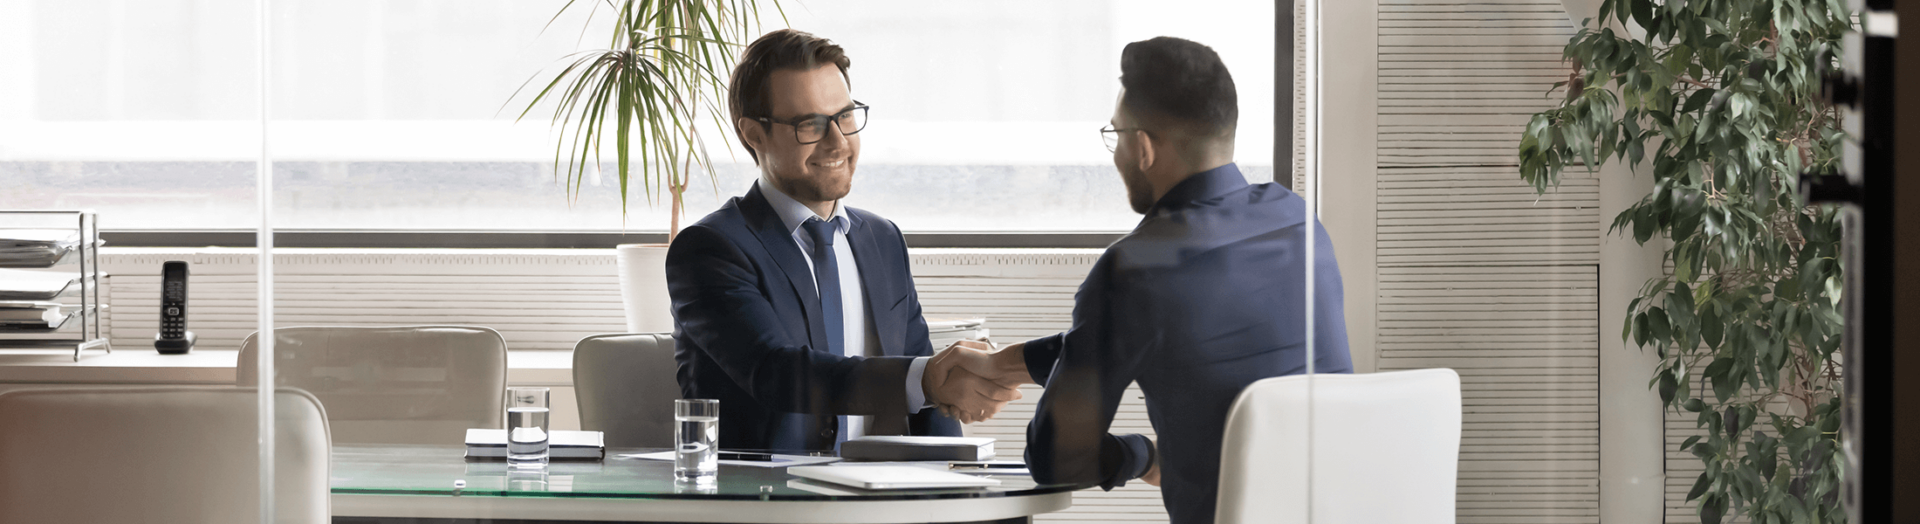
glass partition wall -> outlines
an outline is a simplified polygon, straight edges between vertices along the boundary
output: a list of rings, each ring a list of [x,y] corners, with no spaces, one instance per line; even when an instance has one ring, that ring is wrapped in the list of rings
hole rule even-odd
[[[684,175],[682,228],[751,191],[762,174],[728,124],[724,97],[699,104],[690,151],[706,154],[712,166],[634,162],[623,202],[611,125],[596,150],[577,149],[578,112],[556,128],[560,99],[536,97],[574,61],[604,48],[614,39],[616,14],[605,3],[529,2],[342,2],[271,0],[270,117],[273,231],[476,233],[514,231],[526,238],[575,232],[615,234],[633,243],[654,242],[675,225],[659,170]],[[335,457],[336,516],[370,516],[358,494],[411,490],[441,495],[559,497],[630,489],[605,483],[631,464],[610,456],[636,448],[609,422],[590,419],[592,397],[574,350],[596,334],[673,332],[660,247],[608,249],[455,248],[424,240],[420,245],[273,248],[275,375],[279,383],[309,390],[327,406]],[[867,108],[848,206],[874,213],[904,232],[1124,233],[1141,222],[1099,130],[1113,123],[1122,50],[1128,43],[1171,34],[1211,45],[1232,71],[1241,97],[1237,159],[1242,183],[1273,181],[1273,7],[1239,2],[1203,2],[1173,14],[1157,2],[992,2],[951,5],[822,0],[760,4],[759,23],[747,39],[786,26],[828,38],[846,50],[851,99]],[[903,297],[919,303],[934,351],[966,332],[1004,345],[1066,331],[1073,323],[1074,293],[1100,260],[1099,249],[926,249],[906,245],[914,289],[867,302],[874,319]],[[496,462],[471,462],[456,471],[401,469],[436,457],[382,455],[402,448],[455,454],[466,428],[502,427],[503,388],[548,388],[547,430],[606,430],[609,457],[600,466],[559,460],[541,471],[516,471]],[[1166,520],[1161,489],[1138,481],[1117,489],[1076,492],[1071,509],[1037,516],[1042,522],[1093,519]],[[1030,384],[996,418],[955,427],[964,434],[997,438],[998,459],[1020,460],[1044,389]],[[1142,379],[1121,392],[1111,432],[1156,436]],[[1301,307],[1234,313],[1292,327],[1291,337],[1305,336]],[[722,404],[720,425],[747,424],[748,408]],[[911,341],[876,327],[877,355]],[[674,361],[649,363],[650,380],[674,381]],[[775,483],[772,497],[803,496],[807,491]],[[723,467],[719,493],[738,490]],[[488,367],[492,347],[501,348],[497,372]],[[1223,413],[1232,395],[1207,399]],[[459,406],[496,404],[491,415]],[[796,133],[788,123],[767,125],[776,133]],[[734,64],[718,63],[723,83]]]
[[[1686,465],[1662,455],[1662,435],[1686,437],[1663,424],[1659,399],[1644,387],[1653,373],[1650,353],[1619,342],[1617,309],[1607,288],[1630,293],[1643,282],[1608,279],[1609,250],[1640,248],[1609,234],[1601,178],[1582,169],[1567,169],[1557,186],[1539,194],[1520,176],[1520,141],[1532,114],[1558,107],[1568,69],[1560,54],[1578,27],[1559,2],[1518,0],[1485,2],[1308,2],[1303,51],[1306,122],[1303,195],[1325,225],[1337,258],[1345,311],[1312,310],[1314,315],[1343,315],[1353,376],[1315,376],[1310,383],[1313,516],[1331,520],[1367,490],[1395,490],[1415,512],[1451,512],[1459,522],[1553,522],[1660,521],[1662,504],[1679,505],[1662,486]],[[1358,484],[1343,478],[1375,457],[1395,463],[1378,469],[1427,482]],[[1364,423],[1352,420],[1381,404],[1398,402],[1403,415]],[[1331,276],[1320,272],[1302,286],[1322,286]],[[1453,493],[1427,492],[1437,481],[1452,486]],[[1310,339],[1325,341],[1339,333],[1314,332]]]
[[[1313,521],[1342,518],[1353,501],[1400,489],[1408,511],[1450,511],[1459,522],[1689,521],[1735,510],[1748,463],[1714,462],[1713,457],[1774,457],[1789,475],[1785,494],[1829,493],[1834,449],[1823,441],[1835,362],[1819,356],[1836,332],[1824,277],[1750,296],[1778,316],[1711,323],[1746,303],[1703,289],[1695,250],[1614,219],[1678,175],[1657,167],[1664,149],[1642,149],[1637,167],[1613,157],[1593,170],[1571,164],[1550,184],[1529,184],[1544,127],[1570,99],[1562,80],[1587,74],[1563,55],[1600,6],[1570,1],[1292,3],[1293,66],[1275,75],[1273,5],[1237,3],[993,2],[954,5],[825,0],[763,5],[753,35],[787,26],[832,38],[850,57],[850,97],[868,108],[851,204],[915,232],[1123,233],[1155,223],[1133,210],[1116,161],[1136,136],[1103,148],[1094,135],[1114,120],[1126,44],[1167,34],[1211,45],[1235,78],[1239,113],[1233,158],[1245,183],[1283,182],[1278,230],[1215,238],[1194,217],[1104,249],[952,249],[911,247],[905,262],[934,348],[983,328],[1002,346],[1071,330],[1079,309],[1140,316],[1133,338],[1168,341],[1187,334],[1164,326],[1253,326],[1218,340],[1161,346],[1124,384],[1109,430],[1151,436],[1173,462],[1223,464],[1222,471],[1170,468],[1162,484],[1076,492],[1071,508],[1036,520],[1168,520],[1164,497],[1191,497],[1201,478],[1240,478],[1218,494],[1265,513],[1296,512]],[[564,462],[518,475],[498,461],[418,474],[387,467],[394,448],[458,455],[468,429],[507,427],[507,387],[548,388],[546,430],[607,429],[587,418],[574,348],[598,333],[672,333],[661,249],[428,248],[274,247],[274,231],[607,233],[651,241],[675,225],[659,181],[633,179],[623,203],[611,136],[580,158],[551,123],[558,100],[534,98],[579,52],[605,47],[615,31],[612,12],[562,2],[97,1],[0,3],[0,89],[0,196],[8,209],[95,209],[105,230],[248,230],[257,242],[202,248],[115,248],[104,251],[116,354],[146,351],[160,316],[161,262],[190,261],[196,356],[232,354],[236,383],[299,387],[324,407],[335,472],[369,482],[357,489],[557,496],[605,490],[606,467]],[[699,110],[697,147],[713,167],[650,166],[687,175],[681,228],[747,193],[762,175],[730,128],[705,121],[727,108],[722,98]],[[299,401],[260,395],[261,440],[263,505],[285,510],[298,476]],[[1805,357],[1804,388],[1771,398],[1758,374],[1740,386],[1709,355],[1753,356],[1757,346]],[[1027,384],[995,419],[959,426],[966,435],[997,437],[1001,458],[1019,458],[1049,389]],[[1076,301],[1076,295],[1129,289],[1097,278],[1116,268],[1209,301]],[[1246,386],[1270,375],[1289,375],[1259,392],[1192,397],[1194,384]],[[1274,119],[1275,76],[1293,84],[1292,119]],[[1709,92],[1682,90],[1681,111],[1722,111]],[[1675,336],[1711,349],[1676,361]],[[354,518],[376,511],[349,498],[333,514]],[[1203,433],[1224,440],[1217,457],[1189,439]],[[1274,150],[1275,126],[1289,126],[1293,143]],[[774,484],[768,496],[803,496],[805,490]],[[1663,291],[1684,279],[1693,298]]]

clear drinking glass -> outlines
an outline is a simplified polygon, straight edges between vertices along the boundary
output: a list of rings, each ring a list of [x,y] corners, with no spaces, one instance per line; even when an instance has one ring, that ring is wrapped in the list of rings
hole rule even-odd
[[[674,471],[676,480],[684,482],[713,483],[717,474],[718,413],[719,401],[715,399],[675,399],[675,434],[676,450]]]
[[[548,447],[549,439],[547,430],[550,410],[550,389],[543,387],[514,387],[508,389],[507,421],[508,437],[508,464],[510,468],[545,468],[549,458]]]

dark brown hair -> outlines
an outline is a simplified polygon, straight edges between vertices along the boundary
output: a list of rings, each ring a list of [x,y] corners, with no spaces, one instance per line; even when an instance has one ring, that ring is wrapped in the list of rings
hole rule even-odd
[[[1214,50],[1204,45],[1188,40],[1170,37],[1158,37],[1125,45],[1121,56],[1122,84],[1125,89],[1122,102],[1136,116],[1147,120],[1185,126],[1203,136],[1229,136],[1237,126],[1237,95],[1232,77]]]
[[[746,140],[739,126],[742,118],[770,117],[770,78],[773,72],[781,70],[811,70],[829,63],[837,67],[850,86],[850,78],[846,74],[851,62],[840,47],[829,40],[801,31],[790,29],[782,29],[765,34],[747,47],[733,73],[729,85],[729,109],[737,137],[757,164],[757,153]]]

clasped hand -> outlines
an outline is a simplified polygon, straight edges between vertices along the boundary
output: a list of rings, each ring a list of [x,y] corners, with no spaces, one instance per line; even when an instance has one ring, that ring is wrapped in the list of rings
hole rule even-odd
[[[989,343],[973,340],[963,340],[947,347],[929,361],[923,376],[923,386],[929,400],[946,415],[968,424],[993,418],[1009,402],[1023,398],[1017,386],[1032,382],[1026,371],[1019,343],[996,352]]]

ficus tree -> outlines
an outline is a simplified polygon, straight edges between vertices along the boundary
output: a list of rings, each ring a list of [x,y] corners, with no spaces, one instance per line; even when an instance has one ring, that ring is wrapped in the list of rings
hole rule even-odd
[[[1837,209],[1807,205],[1796,186],[1800,172],[1833,172],[1844,136],[1837,111],[1820,100],[1821,71],[1834,65],[1841,35],[1852,28],[1851,14],[1836,0],[1604,0],[1563,51],[1572,71],[1550,94],[1565,88],[1565,98],[1555,108],[1533,115],[1519,143],[1520,175],[1540,192],[1555,187],[1564,168],[1595,169],[1605,162],[1623,162],[1653,177],[1653,191],[1614,217],[1610,231],[1662,249],[1670,272],[1647,282],[1630,305],[1622,337],[1661,358],[1649,381],[1669,411],[1695,414],[1700,433],[1679,444],[1705,467],[1686,495],[1704,524],[1743,517],[1754,523],[1827,523],[1845,521],[1840,495],[1843,457],[1836,436],[1840,425],[1841,237]]]

